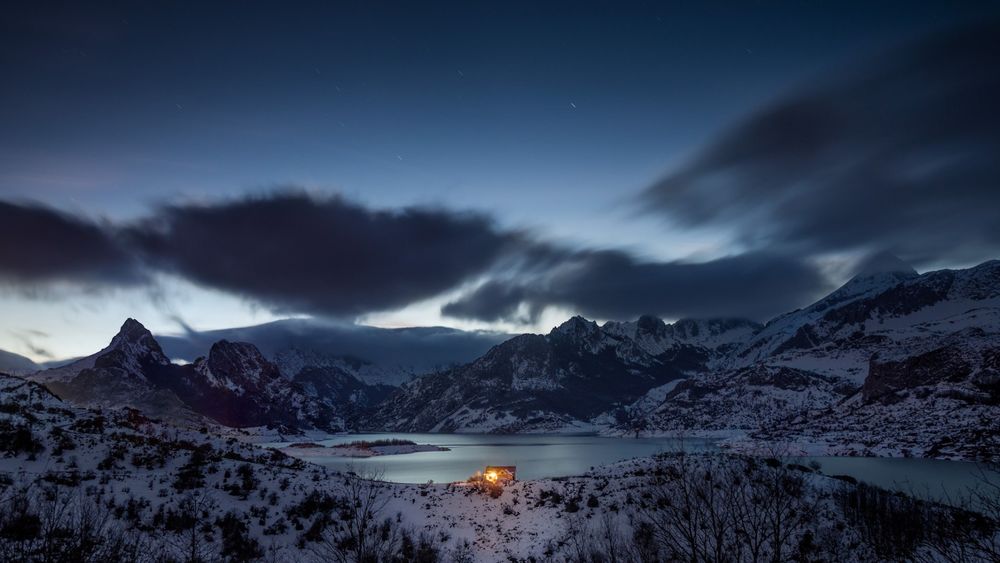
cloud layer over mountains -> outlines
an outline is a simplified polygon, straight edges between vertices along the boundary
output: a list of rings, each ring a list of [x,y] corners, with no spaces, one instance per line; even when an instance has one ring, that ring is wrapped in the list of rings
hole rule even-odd
[[[450,316],[481,319],[489,321],[511,319],[535,320],[546,306],[557,305],[569,308],[589,317],[608,319],[630,319],[646,313],[675,318],[735,316],[761,320],[808,302],[826,289],[826,281],[812,265],[794,258],[763,253],[751,253],[699,263],[673,262],[644,262],[625,252],[614,250],[566,252],[564,259],[545,271],[519,276],[512,280],[492,280],[459,299],[444,306],[443,313]]]

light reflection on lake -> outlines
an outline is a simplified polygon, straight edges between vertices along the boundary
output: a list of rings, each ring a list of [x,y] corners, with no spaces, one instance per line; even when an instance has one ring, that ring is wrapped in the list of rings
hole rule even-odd
[[[624,439],[592,436],[541,435],[439,434],[379,433],[349,435],[319,442],[326,446],[359,440],[404,439],[420,444],[430,444],[447,447],[450,451],[417,453],[367,458],[319,457],[309,456],[309,461],[343,470],[352,469],[357,472],[381,471],[386,480],[405,483],[446,482],[464,480],[486,465],[517,465],[519,480],[583,474],[592,467],[632,458],[649,456],[666,451],[716,451],[713,440],[657,438]],[[267,444],[280,447],[288,444]]]
[[[587,472],[590,468],[632,458],[649,456],[662,452],[680,451],[697,452],[718,451],[714,440],[694,438],[623,438],[592,436],[389,433],[343,435],[320,443],[327,446],[360,440],[400,439],[446,447],[450,451],[417,453],[367,458],[319,457],[311,456],[307,460],[341,470],[361,472],[380,471],[385,480],[404,483],[447,482],[463,480],[487,465],[517,465],[518,479],[530,479],[577,475]],[[881,487],[916,493],[941,499],[963,493],[967,487],[980,485],[981,469],[972,463],[906,458],[805,457],[794,459],[797,463],[819,462],[822,472],[831,475],[848,475]],[[275,447],[287,446],[288,442],[267,445]]]

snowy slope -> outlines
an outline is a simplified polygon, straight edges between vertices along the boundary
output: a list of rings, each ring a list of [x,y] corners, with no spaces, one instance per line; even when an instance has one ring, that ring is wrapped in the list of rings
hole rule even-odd
[[[623,413],[600,420],[609,433],[738,431],[758,441],[809,442],[822,451],[984,459],[995,459],[1000,448],[995,448],[1000,408],[997,357],[1000,346],[1000,262],[993,261],[965,270],[943,270],[919,275],[892,262],[895,271],[865,271],[816,304],[779,317],[735,348],[709,373],[695,374],[666,393],[658,388],[625,409]],[[804,382],[791,388],[786,383],[799,380]]]
[[[0,350],[0,372],[15,375],[19,375],[31,373],[38,371],[42,367],[37,364],[28,358],[8,351]]]
[[[683,376],[691,370],[704,369],[703,349],[668,350],[656,357],[633,339],[575,316],[546,335],[522,335],[495,347],[482,357],[466,366],[422,377],[405,385],[362,422],[362,427],[391,430],[486,432],[540,432],[593,430],[589,420],[621,403],[633,402],[651,389]]]

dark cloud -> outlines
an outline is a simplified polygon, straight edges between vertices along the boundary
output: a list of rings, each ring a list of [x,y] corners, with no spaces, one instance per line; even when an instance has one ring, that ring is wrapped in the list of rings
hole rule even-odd
[[[760,253],[748,254],[701,263],[669,262],[642,262],[622,251],[582,251],[566,255],[563,262],[547,272],[513,280],[488,282],[475,291],[444,307],[441,313],[451,316],[492,321],[504,319],[535,318],[546,306],[559,305],[573,309],[587,316],[608,319],[631,319],[647,312],[667,317],[744,317],[763,320],[806,303],[828,288],[825,281],[813,266],[795,259]]]
[[[891,53],[861,68],[829,78],[758,113],[714,143],[686,165],[646,191],[642,203],[684,226],[733,228],[746,245],[802,255],[833,251],[886,249],[917,265],[945,258],[957,263],[995,258],[1000,247],[1000,110],[1000,25],[993,23],[937,36]]]
[[[476,291],[442,308],[446,316],[487,320],[534,320],[548,306],[565,306],[599,318],[630,318],[650,312],[668,316],[745,316],[758,319],[804,304],[826,285],[814,268],[797,260],[759,253],[701,263],[641,261],[625,251],[575,249],[551,244],[523,232],[498,229],[487,216],[432,209],[372,210],[339,198],[312,197],[301,192],[290,191],[215,203],[162,206],[140,223],[115,227],[73,218],[46,208],[1,203],[0,274],[26,287],[52,280],[97,284],[141,283],[154,271],[167,271],[198,284],[240,295],[276,310],[346,318],[370,312],[396,309],[481,279],[487,280]],[[178,316],[179,325],[192,332]]]
[[[429,209],[408,208],[396,211],[375,211],[339,198],[314,198],[300,192],[283,192],[264,196],[206,205],[174,205],[161,208],[154,218],[128,230],[128,236],[152,267],[173,272],[197,283],[239,294],[281,310],[343,316],[396,308],[441,293],[486,270],[514,241],[518,236],[498,231],[486,216]]]
[[[540,295],[516,281],[491,280],[484,283],[471,293],[442,307],[441,313],[449,317],[480,320],[490,322],[503,320],[518,321],[530,321],[537,317],[546,304],[538,304]],[[524,304],[532,308],[526,312],[519,311]]]
[[[67,282],[89,286],[108,285],[128,285],[141,283],[144,278],[130,254],[122,247],[111,229],[86,220],[70,216],[43,206],[27,204],[23,205],[0,201],[0,280],[19,287],[27,287],[54,282]]]

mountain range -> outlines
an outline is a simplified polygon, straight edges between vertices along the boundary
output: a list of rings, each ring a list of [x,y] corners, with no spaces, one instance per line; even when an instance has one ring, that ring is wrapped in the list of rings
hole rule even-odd
[[[994,260],[966,270],[941,270],[920,275],[900,262],[890,261],[882,267],[865,269],[836,291],[805,308],[782,315],[763,326],[741,319],[683,320],[670,324],[649,316],[629,323],[611,322],[601,325],[576,317],[544,336],[526,335],[505,342],[472,363],[406,383],[360,424],[362,428],[417,431],[536,432],[591,430],[620,435],[667,434],[731,436],[730,445],[737,448],[781,447],[804,453],[907,455],[975,459],[996,457],[1000,443],[1000,262]]]
[[[332,432],[345,430],[344,415],[357,406],[377,401],[387,392],[383,386],[369,385],[335,369],[309,369],[286,375],[252,344],[220,340],[212,345],[207,355],[187,364],[172,363],[152,334],[136,320],[128,319],[107,347],[92,355],[63,366],[30,374],[26,378],[42,384],[63,399],[87,407],[133,407],[149,415],[192,424],[212,423],[233,427],[265,426],[291,432],[312,429]]]
[[[633,402],[652,389],[695,374],[705,372],[741,337],[759,328],[752,322],[739,320],[684,322],[668,325],[658,318],[644,317],[633,323],[607,323],[602,327],[581,317],[573,317],[546,335],[525,334],[498,345],[482,357],[466,365],[418,379],[405,385],[361,423],[366,428],[405,431],[512,432],[542,432],[592,429],[591,420],[615,406]]]
[[[940,270],[919,275],[901,262],[883,262],[879,267],[867,268],[837,290],[809,306],[777,317],[765,325],[742,319],[684,319],[670,323],[649,315],[635,321],[599,323],[575,316],[545,335],[525,334],[499,342],[471,361],[434,369],[422,363],[423,374],[400,368],[399,356],[364,353],[382,362],[316,347],[321,339],[305,339],[300,347],[290,338],[269,338],[267,353],[251,343],[220,338],[189,363],[172,362],[159,341],[166,340],[176,349],[179,341],[154,335],[130,318],[104,350],[66,365],[25,375],[65,399],[88,407],[134,407],[150,415],[190,424],[277,428],[284,432],[357,430],[443,432],[598,432],[615,435],[713,435],[729,437],[723,444],[737,449],[782,447],[806,453],[905,455],[975,459],[994,457],[1000,446],[1000,262],[992,261],[964,270]],[[442,337],[481,344],[496,335],[459,336],[446,330]],[[399,351],[399,337],[428,337],[429,332],[393,333]],[[298,321],[265,330],[287,332]]]

